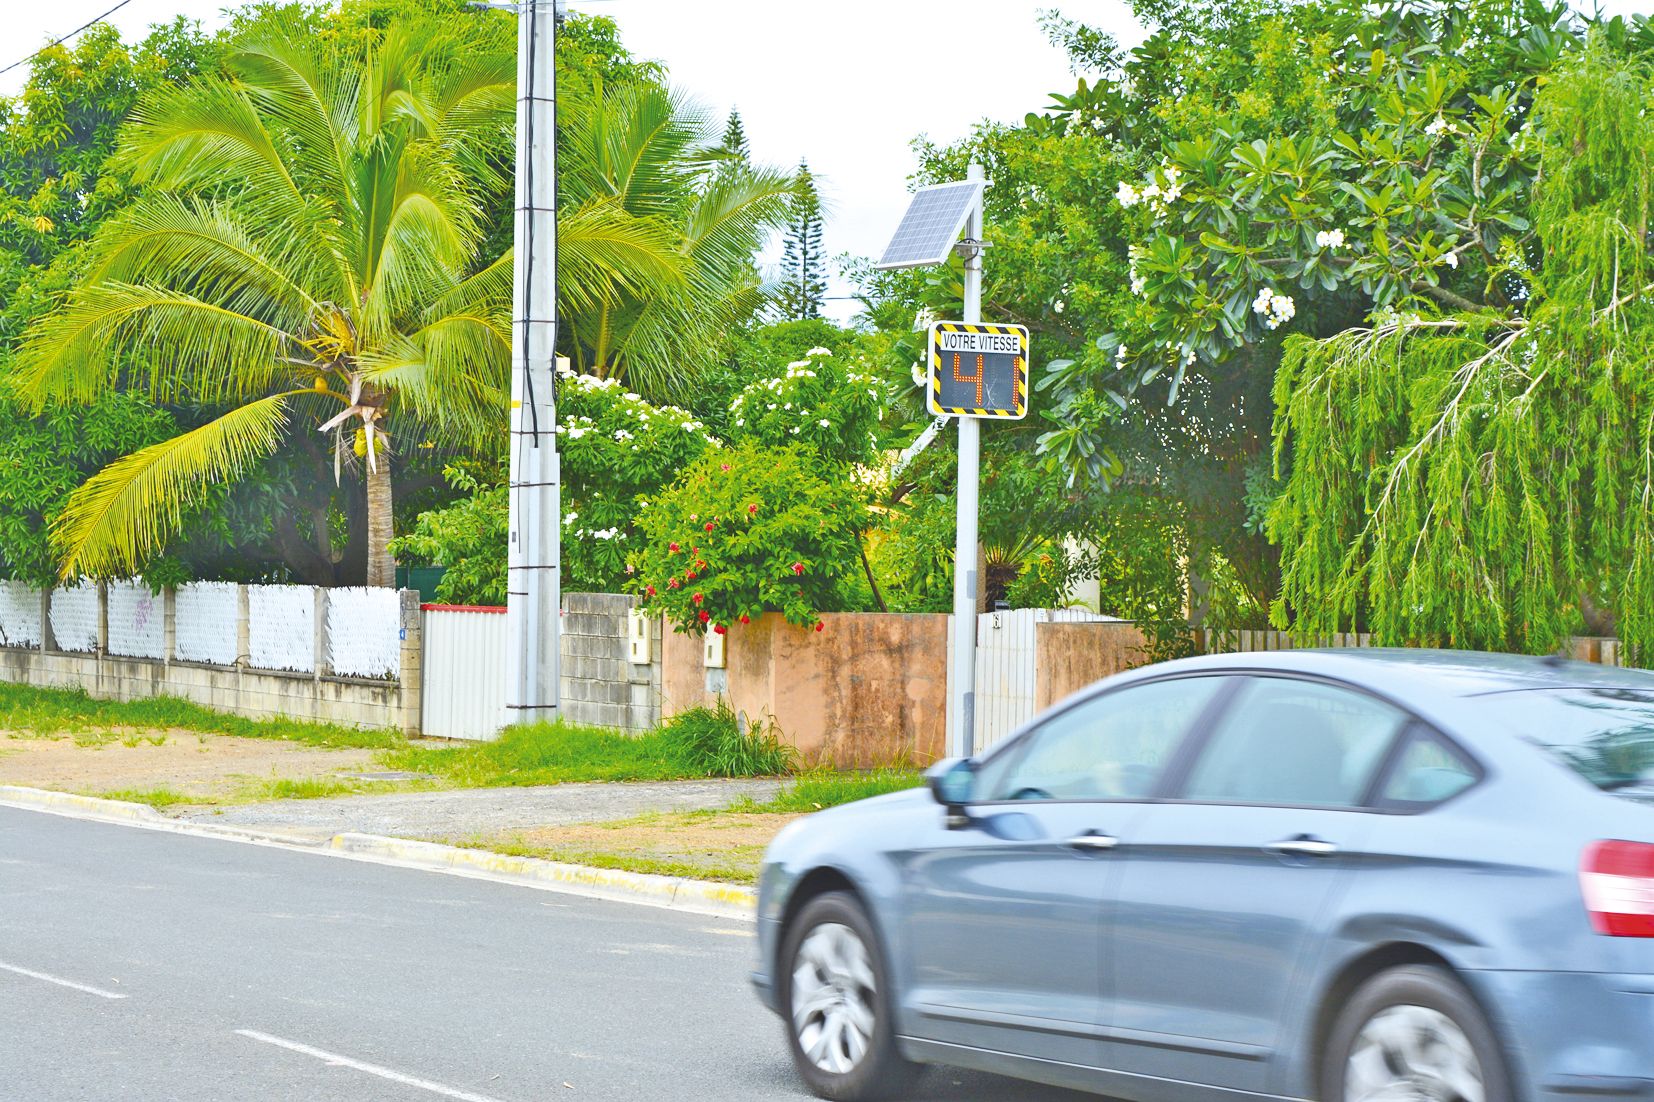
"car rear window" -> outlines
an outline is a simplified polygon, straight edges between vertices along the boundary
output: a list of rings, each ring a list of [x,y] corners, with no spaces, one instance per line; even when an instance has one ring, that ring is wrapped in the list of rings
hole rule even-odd
[[[1654,799],[1654,690],[1613,687],[1581,687],[1507,692],[1482,698],[1501,726],[1548,750],[1555,758],[1598,788],[1641,799]]]

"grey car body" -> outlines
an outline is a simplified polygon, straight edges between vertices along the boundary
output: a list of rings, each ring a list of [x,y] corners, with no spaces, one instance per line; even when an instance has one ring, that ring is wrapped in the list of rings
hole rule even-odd
[[[1247,1096],[1321,1098],[1320,1053],[1335,1014],[1365,979],[1395,965],[1424,964],[1447,970],[1471,993],[1495,1032],[1515,1098],[1654,1097],[1654,939],[1597,934],[1581,898],[1581,854],[1598,839],[1654,840],[1654,804],[1595,786],[1541,744],[1555,693],[1654,700],[1654,675],[1577,663],[1460,652],[1348,650],[1209,656],[1142,668],[1104,681],[1051,709],[973,763],[985,776],[1026,754],[1066,715],[1103,714],[1129,690],[1172,679],[1205,702],[1140,794],[1118,799],[973,799],[955,822],[925,788],[832,808],[791,825],[769,847],[760,882],[756,990],[779,1013],[776,977],[787,924],[815,894],[850,892],[866,910],[888,968],[894,1033],[907,1060],[963,1066],[1146,1101]],[[1323,685],[1404,715],[1402,725],[1370,756],[1373,775],[1347,807],[1293,806],[1184,798],[1196,754],[1237,694],[1274,679]],[[1463,776],[1437,784],[1438,765],[1416,772],[1403,799],[1381,799],[1409,740],[1432,740]],[[1097,848],[1073,844],[1089,835],[1109,840]]]

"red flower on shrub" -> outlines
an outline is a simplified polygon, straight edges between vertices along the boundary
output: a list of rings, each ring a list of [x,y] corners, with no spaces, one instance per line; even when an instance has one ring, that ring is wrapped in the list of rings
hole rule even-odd
[[[824,629],[824,622],[818,621],[814,627],[815,632],[822,632]]]
[[[720,470],[724,472],[728,472],[731,468],[729,464],[720,464]]]
[[[692,600],[694,604],[699,605],[704,602],[704,595],[698,592],[693,595]]]
[[[653,598],[656,594],[656,587],[652,585],[646,586],[646,595]]]
[[[755,502],[748,505],[747,510],[750,516],[757,513],[759,507]]]
[[[668,588],[675,589],[680,587],[679,579],[673,578],[668,581]]]
[[[707,565],[704,559],[697,559],[695,563],[695,567],[697,571],[704,571]]]
[[[707,611],[703,610],[698,613],[699,620],[703,623],[710,621],[710,615]]]
[[[694,580],[697,576],[696,572],[692,571],[688,571],[685,575],[685,580]]]
[[[715,633],[722,635],[726,634],[727,629],[724,625],[721,624],[715,625],[713,629]]]
[[[742,614],[739,618],[740,622],[744,625],[750,623],[750,618],[747,614]]]
[[[792,570],[795,575],[802,575],[805,570],[805,565],[801,562],[795,562],[792,566]]]
[[[714,523],[709,521],[705,523],[704,527],[705,531],[709,533],[714,530]]]
[[[674,542],[669,544],[669,551],[672,553],[677,553],[679,550],[679,545]]]

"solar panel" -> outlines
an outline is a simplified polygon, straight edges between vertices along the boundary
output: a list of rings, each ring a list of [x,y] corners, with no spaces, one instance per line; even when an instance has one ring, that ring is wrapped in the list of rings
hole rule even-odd
[[[894,269],[942,264],[946,261],[984,187],[983,180],[934,185],[916,190],[904,216],[880,261],[873,266],[878,269]]]

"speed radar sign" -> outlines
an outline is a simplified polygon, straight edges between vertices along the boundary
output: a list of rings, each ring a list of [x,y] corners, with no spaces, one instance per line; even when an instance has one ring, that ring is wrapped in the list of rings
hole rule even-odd
[[[929,408],[935,414],[959,417],[1021,419],[1027,415],[1028,332],[1025,326],[947,321],[933,323],[929,330]]]

